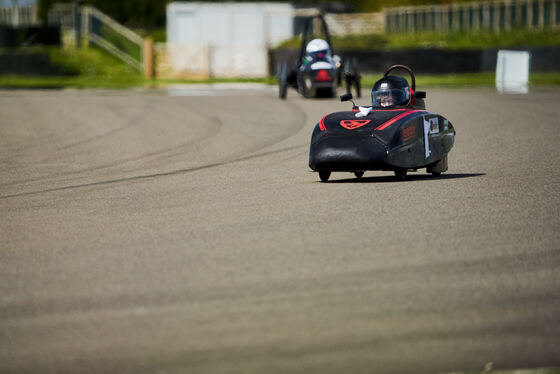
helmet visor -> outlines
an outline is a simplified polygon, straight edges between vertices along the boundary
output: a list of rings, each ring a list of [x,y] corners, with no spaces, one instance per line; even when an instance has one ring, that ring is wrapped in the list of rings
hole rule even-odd
[[[408,100],[409,96],[409,92],[407,88],[403,88],[399,89],[381,89],[376,91],[372,91],[372,106],[375,108],[381,108],[388,107],[396,105],[403,104]]]
[[[320,50],[322,51],[318,51],[309,53],[310,58],[311,56],[312,61],[329,61],[330,59],[330,52],[327,50]]]

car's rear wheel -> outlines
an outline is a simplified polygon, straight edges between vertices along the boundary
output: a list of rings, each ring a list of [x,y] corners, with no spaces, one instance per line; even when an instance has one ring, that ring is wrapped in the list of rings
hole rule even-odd
[[[448,163],[447,154],[445,154],[440,160],[433,164],[428,166],[427,168],[427,172],[432,174],[432,175],[436,177],[440,175],[443,171],[444,172],[448,170]]]
[[[335,91],[332,89],[334,88],[317,88],[316,91],[316,97],[321,98],[326,98],[335,96]]]
[[[329,171],[319,171],[320,180],[323,182],[327,182],[331,174],[331,172]]]
[[[355,171],[354,174],[356,177],[356,178],[361,179],[364,174],[364,171]]]
[[[394,170],[395,175],[398,180],[405,180],[407,175],[407,169],[399,168]]]

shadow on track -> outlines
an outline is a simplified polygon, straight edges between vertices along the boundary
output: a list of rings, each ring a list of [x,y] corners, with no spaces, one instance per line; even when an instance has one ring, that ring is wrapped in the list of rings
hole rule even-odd
[[[408,174],[405,180],[399,180],[393,175],[379,176],[363,177],[359,179],[355,177],[350,177],[352,178],[330,180],[325,183],[402,183],[418,181],[430,181],[450,179],[456,179],[476,177],[486,175],[486,173],[450,173],[448,174],[443,174],[437,177],[435,177],[429,174]]]

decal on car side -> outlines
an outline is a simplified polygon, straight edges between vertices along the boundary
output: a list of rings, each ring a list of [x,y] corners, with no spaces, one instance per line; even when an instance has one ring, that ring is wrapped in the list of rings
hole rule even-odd
[[[439,132],[439,124],[438,117],[434,117],[429,119],[430,125],[430,130],[429,134],[438,134]]]
[[[402,129],[402,138],[403,142],[406,142],[415,138],[416,136],[416,125],[410,125],[412,126],[404,127]]]
[[[427,118],[426,116],[423,116],[424,130],[424,135],[425,153],[425,157],[426,159],[430,156],[431,152],[429,148],[429,140],[428,136],[430,133],[432,124],[431,123]]]
[[[341,126],[349,130],[352,130],[363,126],[371,122],[371,120],[343,120],[339,122]]]

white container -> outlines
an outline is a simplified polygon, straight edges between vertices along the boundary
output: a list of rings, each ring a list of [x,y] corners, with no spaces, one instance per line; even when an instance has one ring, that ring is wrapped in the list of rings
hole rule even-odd
[[[205,68],[215,77],[265,77],[268,73],[268,48],[277,44],[293,36],[293,26],[294,8],[288,3],[213,3],[191,2],[172,2],[167,7],[167,41],[170,46],[187,48],[195,46],[207,45],[210,55],[208,59],[210,66]],[[189,61],[174,61],[171,66],[185,66]],[[172,59],[177,59],[188,54],[170,54]]]
[[[499,50],[497,55],[496,78],[496,87],[500,93],[528,93],[529,72],[530,53],[526,51],[519,51]]]

